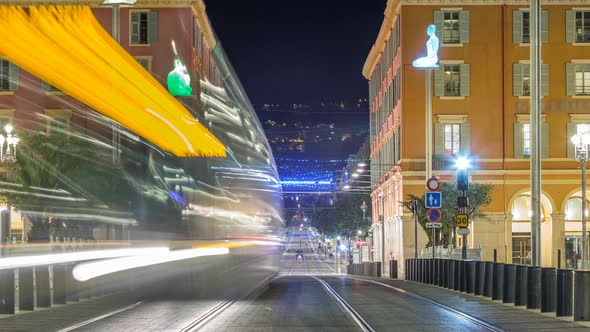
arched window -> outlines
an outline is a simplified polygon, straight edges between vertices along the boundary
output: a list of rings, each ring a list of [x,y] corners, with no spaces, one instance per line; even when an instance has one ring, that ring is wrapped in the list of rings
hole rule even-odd
[[[530,221],[532,216],[531,199],[530,194],[526,193],[519,196],[514,199],[512,210],[512,221]],[[547,214],[545,210],[545,204],[541,204],[541,221],[545,221],[545,217]]]
[[[582,219],[582,203],[581,192],[568,199],[566,204],[565,211],[565,219],[572,221],[578,221]],[[589,214],[587,209],[590,208],[590,202],[587,198],[587,208],[585,214],[587,218]]]

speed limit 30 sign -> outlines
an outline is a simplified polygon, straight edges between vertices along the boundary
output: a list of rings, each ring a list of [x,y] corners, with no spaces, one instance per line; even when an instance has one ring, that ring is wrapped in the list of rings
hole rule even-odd
[[[457,214],[456,219],[456,227],[461,228],[467,228],[468,226],[468,218],[467,214]]]

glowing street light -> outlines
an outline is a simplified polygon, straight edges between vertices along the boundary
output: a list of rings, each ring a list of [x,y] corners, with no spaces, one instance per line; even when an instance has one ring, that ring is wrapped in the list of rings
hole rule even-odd
[[[583,133],[581,134],[576,134],[572,136],[571,140],[575,147],[575,157],[578,162],[581,162],[582,190],[582,212],[583,210],[582,216],[582,268],[587,270],[588,264],[588,255],[586,235],[586,220],[587,215],[585,212],[587,211],[586,202],[586,163],[588,160],[588,154],[590,142],[590,133]]]
[[[464,170],[470,168],[470,161],[468,158],[462,157],[460,157],[456,159],[456,168],[460,170]]]

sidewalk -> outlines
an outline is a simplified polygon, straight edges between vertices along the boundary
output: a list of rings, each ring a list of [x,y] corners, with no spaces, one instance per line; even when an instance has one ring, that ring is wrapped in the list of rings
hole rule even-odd
[[[378,281],[415,294],[434,301],[457,310],[471,316],[475,317],[508,331],[557,331],[567,329],[567,331],[590,331],[590,328],[585,326],[586,323],[575,323],[569,318],[559,319],[549,313],[546,314],[525,309],[527,307],[516,307],[511,304],[504,304],[499,301],[493,301],[483,297],[471,295],[429,285],[417,283],[409,281],[367,277],[357,277],[360,279],[365,279]]]
[[[35,311],[22,312],[14,315],[0,315],[0,332],[16,332],[33,331],[37,332],[56,331],[60,330],[78,323],[128,306],[138,302],[138,297],[131,292],[127,292],[78,302]]]

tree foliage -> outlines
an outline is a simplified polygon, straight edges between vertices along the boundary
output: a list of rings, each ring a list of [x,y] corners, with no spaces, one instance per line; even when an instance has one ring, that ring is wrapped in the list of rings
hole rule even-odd
[[[457,211],[457,199],[460,193],[457,189],[456,182],[442,182],[440,190],[442,194],[441,210],[442,214],[441,218],[442,228],[436,230],[442,235],[436,241],[435,245],[442,245],[446,248],[450,244],[455,227]],[[468,214],[470,222],[477,218],[481,217],[481,210],[492,202],[492,193],[494,186],[490,184],[486,184],[470,183],[467,195],[469,200]],[[418,209],[418,221],[426,233],[429,240],[426,247],[432,246],[432,234],[431,229],[426,228],[426,222],[428,222],[426,216],[427,209],[425,207],[425,194],[419,197],[414,195],[408,195],[409,199],[417,201]],[[412,211],[411,206],[408,202],[404,202],[404,206]]]
[[[335,201],[333,208],[318,210],[312,217],[312,224],[322,232],[329,235],[340,235],[348,237],[353,237],[357,235],[357,231],[360,230],[365,234],[370,227],[370,223],[367,218],[363,221],[363,212],[361,208],[364,201],[367,205],[366,218],[371,214],[371,199],[369,195],[355,194],[346,194],[339,195]]]

